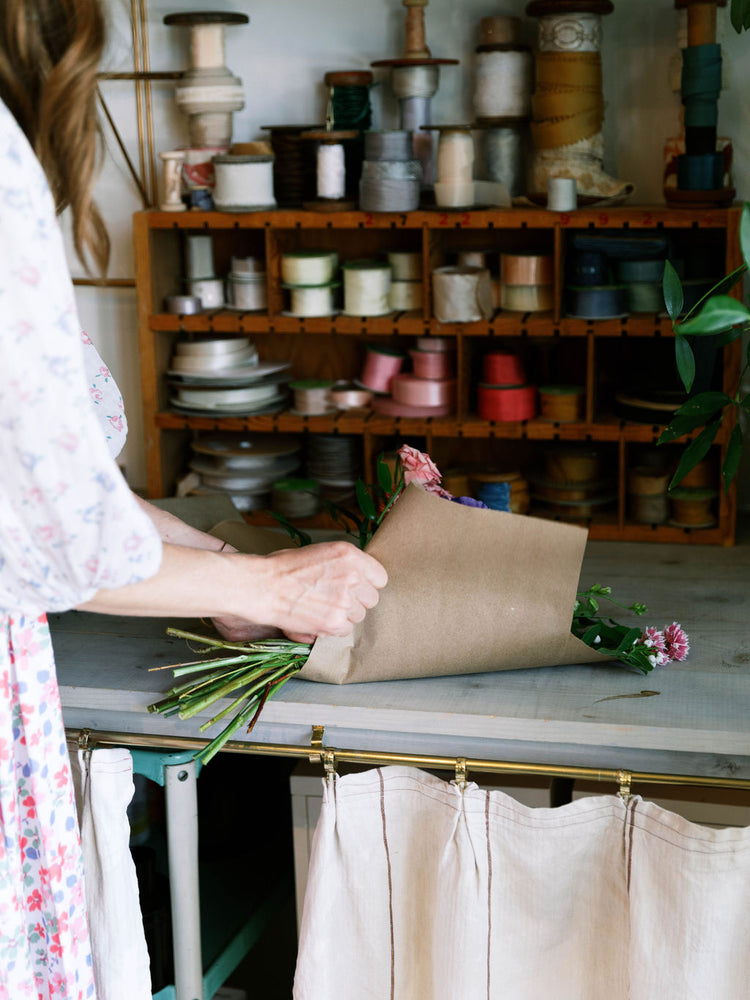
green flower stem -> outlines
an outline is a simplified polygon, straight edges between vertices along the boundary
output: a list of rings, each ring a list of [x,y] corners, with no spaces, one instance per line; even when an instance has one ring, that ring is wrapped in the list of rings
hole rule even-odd
[[[265,676],[267,667],[258,667],[253,670],[234,678],[227,682],[212,687],[201,692],[200,696],[189,699],[189,705],[180,708],[180,718],[184,720],[189,719],[211,705],[219,699],[235,691],[240,687],[246,686],[250,682],[260,676]]]
[[[254,712],[257,699],[255,699],[231,721],[219,735],[212,740],[209,744],[196,754],[195,759],[206,765],[213,757],[235,733],[239,728],[248,722]]]
[[[210,660],[204,660],[194,664],[175,665],[173,669],[173,676],[176,677],[184,676],[215,668],[244,664],[247,658],[247,653],[243,656],[238,656],[229,658]]]

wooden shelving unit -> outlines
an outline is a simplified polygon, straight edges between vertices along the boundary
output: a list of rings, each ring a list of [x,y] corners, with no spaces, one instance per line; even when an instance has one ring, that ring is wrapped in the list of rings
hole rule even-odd
[[[559,214],[536,208],[463,211],[422,211],[406,214],[328,213],[283,210],[245,214],[146,211],[135,214],[134,227],[140,351],[149,497],[168,497],[187,468],[190,438],[197,433],[216,430],[304,434],[335,433],[361,436],[363,468],[370,477],[378,452],[416,437],[442,468],[469,461],[488,467],[531,463],[540,450],[560,442],[593,443],[606,450],[616,482],[617,498],[610,511],[587,522],[591,539],[733,544],[736,510],[735,490],[717,496],[716,526],[700,530],[628,521],[625,472],[640,448],[655,446],[662,427],[621,420],[612,413],[611,401],[622,360],[630,351],[671,374],[674,370],[673,333],[667,315],[633,314],[618,320],[586,321],[563,315],[565,260],[573,232],[668,233],[678,249],[700,249],[711,259],[717,279],[741,263],[738,234],[740,207],[699,211],[642,205]],[[225,335],[252,335],[262,360],[287,359],[296,378],[354,378],[361,369],[364,345],[369,342],[407,346],[415,336],[447,336],[456,338],[458,397],[455,417],[420,420],[384,417],[374,413],[303,417],[290,412],[248,417],[187,416],[169,410],[165,374],[177,337],[211,331]],[[280,282],[280,256],[288,250],[334,248],[342,260],[381,255],[390,250],[418,250],[423,254],[424,311],[361,319],[339,315],[328,318],[300,319],[284,315],[285,301]],[[432,316],[430,272],[460,250],[551,253],[555,261],[555,308],[547,313],[526,314],[498,311],[488,323],[440,324]],[[575,381],[586,386],[585,419],[577,423],[553,423],[539,419],[518,423],[491,423],[477,417],[475,396],[479,358],[489,347],[515,348],[551,381]],[[268,313],[262,314],[220,310],[195,316],[176,316],[162,312],[163,299],[181,288],[184,234],[211,232],[218,275],[228,272],[232,254],[265,257],[268,286]],[[725,348],[715,366],[713,386],[734,393],[740,368],[740,341]],[[721,430],[713,451],[722,458],[731,428]],[[247,517],[262,524],[269,518],[262,512]]]

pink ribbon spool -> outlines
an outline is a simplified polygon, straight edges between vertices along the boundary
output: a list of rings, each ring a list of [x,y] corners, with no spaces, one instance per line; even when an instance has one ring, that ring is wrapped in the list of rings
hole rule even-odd
[[[363,370],[360,379],[360,384],[377,393],[389,393],[391,381],[400,371],[405,357],[401,352],[386,352],[382,350],[367,348]]]
[[[455,399],[456,379],[425,379],[406,374],[400,374],[391,379],[391,394],[395,402],[408,406],[417,407],[440,407],[452,405]]]
[[[412,362],[413,374],[419,379],[447,379],[453,374],[450,354],[445,351],[432,351],[411,349],[409,352]]]
[[[528,385],[504,386],[480,384],[478,388],[478,408],[479,416],[485,420],[497,422],[516,422],[532,419],[537,413],[536,387]]]
[[[496,351],[485,354],[483,360],[483,383],[494,386],[515,386],[522,385],[525,381],[525,374],[523,365],[517,355],[507,352]]]

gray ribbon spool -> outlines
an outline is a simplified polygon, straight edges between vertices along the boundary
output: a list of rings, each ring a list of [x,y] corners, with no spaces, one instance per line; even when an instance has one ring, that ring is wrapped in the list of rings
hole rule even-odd
[[[592,320],[601,319],[621,318],[629,313],[627,285],[607,285],[605,286],[568,286],[566,290],[568,304],[567,312],[570,317]]]
[[[368,161],[406,161],[414,159],[413,133],[409,130],[371,130],[364,133],[364,158]]]
[[[402,161],[372,161],[364,160],[359,188],[359,202],[361,211],[378,212],[407,212],[416,210],[419,206],[420,186],[422,171],[419,161],[414,160]]]
[[[170,314],[189,315],[197,314],[202,312],[202,304],[201,300],[198,296],[188,295],[170,295],[165,298],[164,303],[165,311]]]

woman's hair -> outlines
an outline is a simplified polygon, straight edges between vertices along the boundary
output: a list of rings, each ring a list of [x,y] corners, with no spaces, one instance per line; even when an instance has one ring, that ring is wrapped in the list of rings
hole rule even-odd
[[[75,250],[88,270],[88,256],[102,273],[106,270],[109,253],[109,241],[103,221],[92,199],[92,190],[99,160],[100,134],[96,112],[97,75],[105,38],[103,11],[98,0],[0,0],[0,96],[16,119],[35,151],[46,174],[59,212],[70,206],[72,214],[72,231]]]

